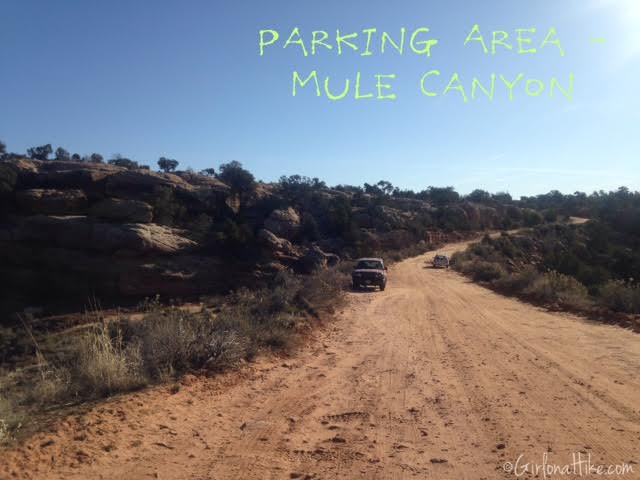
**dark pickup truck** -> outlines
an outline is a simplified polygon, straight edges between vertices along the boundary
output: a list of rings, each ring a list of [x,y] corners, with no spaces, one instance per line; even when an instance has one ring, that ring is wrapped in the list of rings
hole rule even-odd
[[[352,280],[353,288],[356,290],[369,287],[379,287],[381,291],[385,290],[387,279],[386,268],[382,259],[378,258],[360,258],[357,262],[352,274]]]

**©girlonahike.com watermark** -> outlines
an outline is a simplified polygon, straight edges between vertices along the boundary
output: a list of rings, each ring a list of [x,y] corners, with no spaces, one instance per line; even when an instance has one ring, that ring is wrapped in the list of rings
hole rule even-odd
[[[503,464],[503,470],[517,477],[529,476],[533,475],[539,478],[547,479],[558,478],[564,476],[573,478],[580,477],[596,477],[600,476],[617,478],[628,475],[630,478],[635,472],[633,463],[604,464],[594,463],[590,453],[585,453],[579,452],[571,454],[570,462],[562,463],[557,461],[545,452],[540,461],[527,461],[522,454],[513,462],[508,461]]]

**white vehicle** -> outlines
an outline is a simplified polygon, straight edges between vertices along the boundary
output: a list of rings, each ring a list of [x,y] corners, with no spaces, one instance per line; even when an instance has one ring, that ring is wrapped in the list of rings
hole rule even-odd
[[[450,264],[449,258],[445,255],[444,255],[439,254],[434,257],[433,262],[433,267],[436,268],[449,268]]]

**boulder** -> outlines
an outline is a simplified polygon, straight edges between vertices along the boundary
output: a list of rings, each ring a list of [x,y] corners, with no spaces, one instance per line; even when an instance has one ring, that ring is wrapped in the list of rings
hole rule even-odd
[[[147,203],[137,200],[130,200],[114,198],[108,198],[97,203],[91,206],[89,213],[92,216],[109,220],[131,223],[150,223],[153,218],[153,208]]]
[[[337,254],[329,253],[325,253],[323,252],[325,256],[327,263],[327,267],[332,267],[336,266],[340,263],[341,259]]]
[[[296,249],[290,241],[277,236],[272,232],[266,229],[262,229],[258,231],[257,238],[261,245],[267,249],[270,253],[280,252],[290,256],[294,256],[298,254]]]
[[[317,246],[312,246],[300,259],[298,263],[299,270],[305,273],[313,273],[314,271],[337,265],[340,261],[340,257],[334,254],[326,253]]]
[[[35,213],[57,215],[75,215],[83,213],[87,206],[87,198],[82,190],[72,189],[66,190],[44,189],[30,189],[28,190],[20,191],[16,193],[16,202],[19,208],[25,212],[33,214]]]
[[[299,215],[293,208],[289,207],[290,208],[274,210],[265,221],[264,225],[266,229],[271,231],[276,235],[287,239],[291,239],[295,237],[300,230],[301,220]]]

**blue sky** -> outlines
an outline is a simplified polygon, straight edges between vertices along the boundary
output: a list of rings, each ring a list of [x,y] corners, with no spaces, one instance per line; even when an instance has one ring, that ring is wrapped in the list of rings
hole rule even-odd
[[[557,189],[566,192],[612,189],[623,184],[639,190],[640,110],[640,4],[637,0],[435,1],[328,0],[320,2],[288,1],[174,1],[0,0],[0,137],[11,151],[23,151],[30,146],[49,143],[83,154],[98,151],[107,157],[119,153],[152,166],[160,155],[178,159],[182,166],[200,169],[237,159],[264,181],[295,173],[322,178],[331,184],[375,182],[383,178],[405,188],[452,185],[464,194],[476,188],[526,195]],[[369,58],[350,51],[339,57],[334,50],[303,58],[298,47],[281,48],[293,28],[298,26],[308,43],[313,30],[356,32],[372,27],[398,37],[401,26],[411,30],[425,26],[439,42],[431,57],[375,51]],[[553,75],[566,85],[569,73],[575,73],[574,99],[570,103],[563,96],[528,98],[518,86],[512,103],[498,81],[494,102],[483,98],[464,104],[457,92],[430,98],[420,94],[420,76],[435,68],[443,73],[428,85],[442,92],[452,74],[458,72],[468,94],[473,76],[487,83],[492,72],[513,78],[519,73],[548,82]],[[308,87],[291,97],[292,71],[304,75],[315,69],[322,80],[328,74],[337,85],[361,71],[365,91],[373,88],[373,74],[395,74],[393,102],[349,99],[332,103]],[[532,56],[503,51],[485,57],[479,44],[462,46],[474,23],[489,39],[493,30],[506,30],[514,38],[516,28],[537,28],[533,46],[539,46],[549,27],[555,27],[567,55],[561,58],[552,46]],[[282,40],[259,57],[258,33],[262,29],[278,29]],[[603,45],[591,42],[591,38],[605,38]]]

